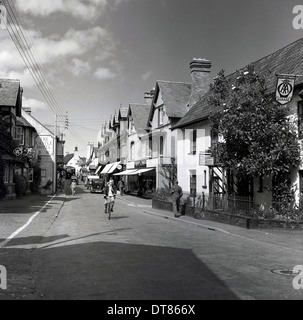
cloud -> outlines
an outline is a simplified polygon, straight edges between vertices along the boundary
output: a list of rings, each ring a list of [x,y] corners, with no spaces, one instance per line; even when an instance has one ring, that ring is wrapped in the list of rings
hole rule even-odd
[[[22,106],[25,107],[30,107],[32,111],[37,111],[39,109],[45,110],[48,109],[48,105],[45,102],[34,99],[27,99],[24,95],[22,101]]]
[[[33,78],[28,69],[25,69],[21,71],[1,71],[0,69],[0,78],[15,79],[16,79],[20,80],[21,84],[22,87],[27,88],[33,88],[37,85],[36,84]]]
[[[41,59],[42,63],[49,63],[59,58],[70,56],[80,56],[86,53],[92,49],[97,45],[101,47],[106,53],[108,48],[109,51],[111,51],[113,47],[113,41],[110,34],[104,29],[98,26],[93,28],[85,30],[77,30],[71,29],[60,39],[56,36],[52,36],[48,38],[44,38],[38,37],[34,40],[36,52]]]
[[[94,78],[96,78],[100,80],[102,80],[111,79],[116,77],[116,74],[112,73],[109,69],[105,68],[99,68],[99,70],[98,68],[94,74]]]
[[[153,72],[151,71],[149,71],[147,72],[142,75],[142,79],[145,81],[150,78],[153,74]]]
[[[76,76],[78,76],[86,73],[90,71],[91,69],[91,67],[89,63],[79,59],[75,58],[72,61],[72,67],[71,65],[68,69]]]
[[[87,54],[88,58],[91,52],[95,55],[94,49],[98,48],[102,48],[102,55],[99,56],[99,61],[107,59],[111,57],[114,61],[115,43],[110,33],[98,26],[84,30],[76,30],[72,29],[67,32],[61,38],[57,35],[53,35],[43,38],[40,32],[29,30],[27,32],[32,40],[30,43],[34,43],[34,48],[31,48],[31,52],[34,56],[31,62],[35,60],[40,64],[47,73],[43,72],[45,77],[49,77],[50,73],[55,74],[62,73],[62,65],[69,65],[72,60],[72,65],[69,70],[75,75],[79,75],[89,71],[91,67],[88,62],[83,61],[80,57]],[[0,76],[4,78],[16,78],[22,80],[22,86],[30,88],[34,87],[35,83],[25,63],[21,57],[13,42],[8,37],[1,39],[0,56]],[[26,55],[28,48],[23,48]],[[55,79],[56,83],[59,80]]]
[[[58,12],[62,12],[87,21],[92,20],[105,13],[104,12],[108,9],[114,10],[120,3],[127,0],[65,0],[54,0],[50,1],[40,0],[15,0],[20,10],[26,13],[30,14],[34,16],[47,16]]]

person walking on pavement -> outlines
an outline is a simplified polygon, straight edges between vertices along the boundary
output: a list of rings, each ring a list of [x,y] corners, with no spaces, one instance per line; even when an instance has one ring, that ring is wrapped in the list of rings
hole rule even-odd
[[[178,185],[178,181],[175,181],[174,185],[171,190],[172,195],[173,209],[173,210],[175,217],[179,217],[181,216],[179,213],[180,204],[180,200],[183,195],[183,191],[181,187]]]
[[[76,179],[72,179],[71,184],[72,195],[74,196],[76,194],[76,190],[77,184]]]
[[[118,190],[120,191],[120,195],[123,196],[124,192],[124,183],[123,179],[120,179],[118,183]]]
[[[109,211],[113,212],[114,203],[116,196],[116,187],[114,186],[114,182],[112,178],[111,177],[109,181],[106,185],[104,189],[105,208],[105,213],[108,213]]]

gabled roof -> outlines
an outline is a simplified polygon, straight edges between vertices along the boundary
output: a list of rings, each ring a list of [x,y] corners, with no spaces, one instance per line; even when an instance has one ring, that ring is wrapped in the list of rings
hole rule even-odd
[[[303,72],[302,66],[303,60],[303,37],[285,47],[252,63],[251,64],[260,75],[271,72],[270,76],[267,78],[269,91],[274,92],[276,87],[276,74],[302,74]],[[187,113],[173,128],[174,129],[184,127],[203,120],[208,119],[209,115],[212,110],[207,102],[209,93],[209,90],[199,102],[190,109]],[[295,83],[296,87],[302,86],[303,82],[303,77],[297,77]],[[235,72],[226,77],[231,81],[236,80],[237,73]],[[245,70],[245,67],[239,70]]]
[[[187,106],[191,92],[191,84],[183,82],[177,82],[158,80],[156,83],[155,93],[152,105],[149,116],[148,121],[151,121],[153,116],[154,110],[153,104],[156,100],[160,92],[166,109],[167,114],[169,118],[180,118],[184,116],[188,110]]]
[[[0,79],[0,106],[7,106],[14,107],[18,104],[17,103],[19,97],[20,89],[20,81],[15,79]]]
[[[129,105],[128,116],[132,116],[135,129],[138,134],[145,134],[146,132],[146,126],[149,113],[151,107],[150,104],[140,104],[132,103]]]
[[[65,155],[64,159],[64,163],[67,164],[74,156],[74,154],[68,154],[66,155]]]
[[[118,121],[122,119],[120,118],[127,118],[129,108],[120,108],[118,114]]]

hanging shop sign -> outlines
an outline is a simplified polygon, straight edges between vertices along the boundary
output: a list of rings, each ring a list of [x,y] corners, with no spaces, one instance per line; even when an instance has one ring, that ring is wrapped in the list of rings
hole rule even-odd
[[[210,153],[205,153],[201,152],[199,155],[199,165],[202,166],[213,166],[214,164],[214,157],[212,157]]]
[[[276,101],[283,105],[288,103],[292,100],[294,89],[295,76],[287,75],[276,75],[278,76],[277,80],[276,93]]]
[[[17,147],[17,148],[13,150],[13,152],[17,157],[24,156],[29,157],[27,158],[31,159],[35,156],[36,152],[33,148],[19,147]]]

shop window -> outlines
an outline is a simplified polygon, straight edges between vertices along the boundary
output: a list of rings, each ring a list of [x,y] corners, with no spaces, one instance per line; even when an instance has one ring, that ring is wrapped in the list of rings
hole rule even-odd
[[[190,196],[192,197],[196,197],[196,184],[197,180],[196,173],[195,171],[190,173]]]

